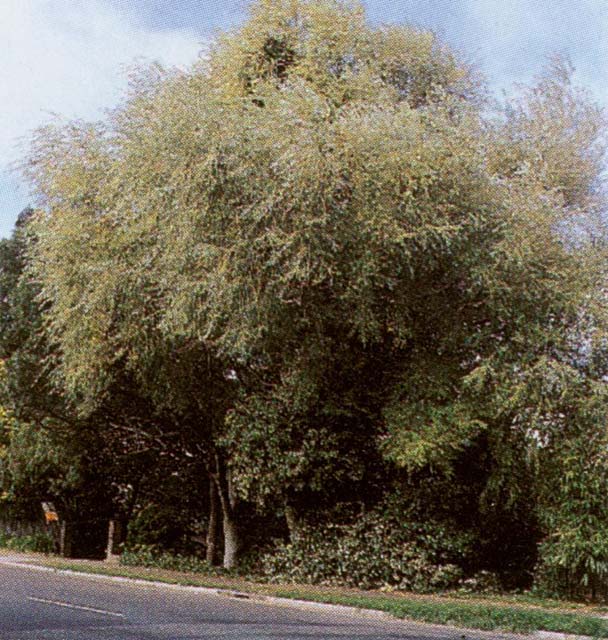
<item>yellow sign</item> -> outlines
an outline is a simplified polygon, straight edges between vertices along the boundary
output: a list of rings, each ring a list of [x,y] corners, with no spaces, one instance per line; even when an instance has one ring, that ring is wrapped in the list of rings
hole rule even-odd
[[[53,522],[58,522],[59,520],[58,514],[52,502],[42,502],[42,507],[44,512],[45,520],[46,524],[49,524]]]

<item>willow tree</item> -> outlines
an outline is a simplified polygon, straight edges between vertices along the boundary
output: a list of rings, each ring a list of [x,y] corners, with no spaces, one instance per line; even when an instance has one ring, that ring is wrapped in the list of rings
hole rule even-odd
[[[152,67],[137,74],[124,101],[101,124],[71,123],[41,129],[34,138],[27,171],[40,197],[39,241],[35,248],[34,270],[48,306],[47,327],[61,354],[58,382],[87,408],[102,398],[117,364],[136,373],[151,396],[199,415],[201,447],[218,463],[214,470],[223,507],[227,532],[239,497],[282,506],[294,525],[293,506],[361,482],[381,454],[390,466],[449,474],[455,460],[483,442],[493,462],[485,499],[488,506],[517,493],[526,481],[511,473],[515,461],[538,446],[540,428],[561,412],[558,394],[542,391],[543,409],[534,404],[537,377],[558,368],[566,377],[579,375],[570,339],[584,314],[589,332],[602,329],[602,306],[594,303],[601,262],[583,232],[601,207],[602,114],[570,86],[568,73],[558,64],[502,116],[494,114],[484,99],[484,87],[471,69],[431,33],[409,27],[370,27],[360,4],[335,0],[262,0],[253,4],[244,26],[219,38],[208,55],[184,73]],[[226,564],[234,563],[236,538],[227,542]],[[183,355],[183,365],[171,368],[172,353]]]

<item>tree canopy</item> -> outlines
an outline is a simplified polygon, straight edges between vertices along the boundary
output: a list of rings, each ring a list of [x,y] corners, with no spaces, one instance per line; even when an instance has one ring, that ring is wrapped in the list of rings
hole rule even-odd
[[[292,528],[318,503],[329,509],[367,493],[371,502],[390,491],[405,492],[458,477],[464,463],[479,470],[477,514],[498,522],[523,511],[540,520],[543,534],[555,533],[554,509],[568,510],[569,503],[554,504],[548,496],[563,486],[560,470],[578,444],[591,436],[598,453],[605,445],[605,371],[590,364],[603,343],[606,320],[603,243],[605,124],[601,110],[572,83],[568,63],[555,58],[534,85],[504,107],[493,105],[478,74],[432,33],[410,27],[371,27],[360,4],[335,0],[258,0],[244,26],[219,38],[208,55],[184,72],[152,66],[136,71],[124,101],[98,123],[70,122],[38,130],[25,169],[39,198],[28,264],[43,305],[44,330],[57,356],[54,383],[86,416],[97,410],[124,374],[157,410],[170,411],[216,482],[228,529],[241,503],[284,512]],[[427,506],[441,502],[440,489],[426,498]]]

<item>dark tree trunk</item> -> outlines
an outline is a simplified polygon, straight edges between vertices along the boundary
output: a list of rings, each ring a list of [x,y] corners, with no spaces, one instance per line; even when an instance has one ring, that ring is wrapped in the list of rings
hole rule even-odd
[[[210,505],[209,508],[209,521],[206,539],[206,560],[209,565],[214,566],[216,559],[216,551],[218,531],[218,500],[216,484],[213,477],[210,477],[209,494]]]

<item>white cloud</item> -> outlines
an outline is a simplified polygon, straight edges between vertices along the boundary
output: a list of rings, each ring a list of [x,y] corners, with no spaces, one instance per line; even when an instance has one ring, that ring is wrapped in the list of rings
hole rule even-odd
[[[608,106],[608,68],[605,63],[608,52],[608,4],[603,0],[592,0],[540,2],[536,0],[511,0],[502,2],[486,0],[462,0],[461,7],[467,17],[466,26],[467,44],[475,51],[482,66],[498,87],[508,90],[514,82],[528,82],[539,73],[549,57],[554,53],[565,54],[573,61],[576,70],[575,79],[580,85],[587,87],[601,104]]]
[[[195,60],[203,45],[200,37],[190,30],[151,30],[138,21],[136,16],[111,6],[102,0],[0,0],[0,40],[3,44],[3,54],[0,66],[0,168],[19,157],[15,141],[50,118],[51,112],[67,117],[96,118],[107,108],[116,103],[126,85],[125,68],[138,58],[158,60],[168,65],[184,66]]]

